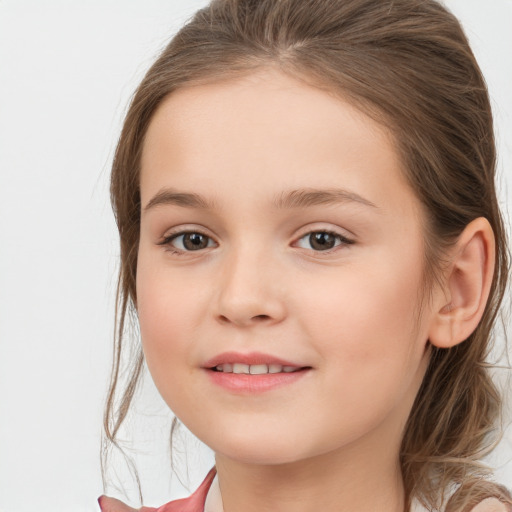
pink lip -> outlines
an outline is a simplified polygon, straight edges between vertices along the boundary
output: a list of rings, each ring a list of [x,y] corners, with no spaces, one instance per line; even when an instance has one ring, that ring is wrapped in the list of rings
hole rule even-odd
[[[255,393],[259,393],[275,389],[295,382],[311,372],[311,368],[304,368],[302,369],[288,373],[263,374],[255,375],[227,373],[206,369],[208,376],[213,383],[229,391],[244,394]]]
[[[226,364],[240,363],[250,365],[264,364],[269,365],[274,364],[284,366],[290,366],[300,368],[306,366],[288,361],[271,355],[258,352],[251,352],[246,354],[235,352],[224,352],[210,359],[203,364],[203,368],[213,368],[219,365]]]
[[[311,367],[299,364],[270,355],[258,352],[253,352],[244,354],[236,352],[225,352],[214,357],[205,362],[203,367],[207,372],[208,376],[213,383],[229,391],[241,394],[245,394],[260,393],[281,387],[285,385],[291,384],[303,378],[306,374],[310,373]],[[239,363],[249,365],[255,365],[259,364],[288,366],[297,368],[297,370],[290,372],[259,374],[255,375],[226,373],[213,370],[217,365]]]

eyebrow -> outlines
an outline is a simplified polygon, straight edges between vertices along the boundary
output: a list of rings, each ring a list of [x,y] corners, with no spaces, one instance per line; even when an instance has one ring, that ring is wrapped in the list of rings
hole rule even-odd
[[[306,207],[321,205],[334,205],[342,203],[353,202],[359,203],[369,207],[378,208],[374,203],[353,192],[336,188],[323,190],[317,189],[300,189],[281,193],[274,201],[274,206],[279,209],[288,209]]]
[[[166,188],[159,191],[147,204],[144,208],[144,212],[157,206],[166,205],[175,205],[190,208],[209,210],[215,210],[216,208],[215,203],[196,193],[180,192],[170,188]]]
[[[316,189],[308,188],[294,190],[283,192],[274,198],[273,202],[273,206],[279,210],[288,209],[310,207],[320,205],[333,205],[353,202],[374,208],[378,208],[374,203],[353,192],[342,189]],[[216,210],[216,203],[197,193],[181,192],[171,188],[166,188],[159,191],[147,204],[144,208],[144,211],[163,205],[174,205],[188,208],[192,208],[206,210]]]

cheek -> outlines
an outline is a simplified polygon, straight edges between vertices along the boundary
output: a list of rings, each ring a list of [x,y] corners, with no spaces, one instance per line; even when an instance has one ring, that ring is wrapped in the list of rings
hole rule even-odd
[[[324,285],[317,279],[311,282],[314,291],[303,310],[305,320],[302,327],[314,344],[322,360],[321,370],[322,388],[329,391],[328,407],[318,409],[317,414],[319,424],[332,425],[332,438],[336,438],[337,432],[342,430],[347,439],[355,438],[362,432],[374,427],[392,411],[398,411],[396,418],[406,418],[422,376],[422,361],[425,345],[416,324],[419,287],[421,283],[421,274],[413,269],[389,264],[369,271],[369,267],[354,266],[339,276],[337,285],[326,280]]]
[[[166,389],[173,389],[190,363],[190,347],[189,342],[193,335],[191,328],[194,324],[195,319],[200,316],[197,312],[199,287],[192,283],[184,283],[178,279],[170,279],[166,272],[158,269],[156,265],[146,264],[144,257],[139,260],[137,275],[137,307],[143,351],[149,369],[156,386],[161,392]]]
[[[422,336],[418,330],[417,319],[422,275],[418,265],[412,265],[405,260],[418,262],[418,252],[414,259],[390,257],[373,258],[371,263],[361,258],[358,262],[345,267],[335,279],[312,279],[309,288],[313,290],[304,309],[304,315],[308,315],[309,321],[304,327],[312,339],[317,339],[318,347],[325,359],[336,359],[336,363],[351,382],[364,384],[386,380],[397,381],[410,373],[419,362],[422,352]]]

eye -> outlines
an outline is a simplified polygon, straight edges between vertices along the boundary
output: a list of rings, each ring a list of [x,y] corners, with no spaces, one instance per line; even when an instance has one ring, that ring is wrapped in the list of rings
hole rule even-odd
[[[180,252],[190,252],[216,246],[215,242],[208,236],[199,232],[181,232],[172,234],[164,239],[160,244],[161,245],[169,246],[173,252],[179,253]]]
[[[313,231],[305,235],[298,240],[297,245],[302,248],[309,249],[316,251],[327,251],[341,245],[349,245],[354,243],[354,241],[349,239],[338,233],[327,231]]]

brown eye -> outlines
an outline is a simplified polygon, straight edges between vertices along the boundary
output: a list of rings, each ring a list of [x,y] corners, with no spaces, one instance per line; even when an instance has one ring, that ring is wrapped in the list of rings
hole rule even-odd
[[[314,250],[327,250],[332,248],[335,246],[336,240],[332,234],[323,232],[314,233],[310,234],[309,238],[309,242],[311,246]]]
[[[168,245],[183,252],[189,252],[203,249],[214,246],[215,244],[211,238],[201,233],[195,232],[182,232],[167,238],[161,245]]]
[[[326,231],[318,231],[314,232],[311,232],[300,238],[298,244],[302,248],[310,249],[317,251],[326,251],[335,248],[336,246],[353,244],[354,242],[339,234]]]
[[[208,245],[208,237],[198,233],[188,233],[183,236],[183,246],[188,250],[196,250],[206,248]]]

